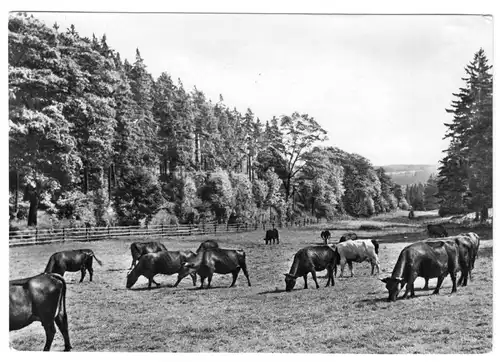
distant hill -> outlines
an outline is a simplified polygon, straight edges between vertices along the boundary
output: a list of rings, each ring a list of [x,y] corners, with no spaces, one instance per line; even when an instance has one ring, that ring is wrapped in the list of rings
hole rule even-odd
[[[406,185],[418,183],[425,183],[428,179],[431,174],[438,174],[438,165],[388,165],[386,166],[376,166],[379,167],[383,167],[386,172],[392,179],[396,183],[402,185]]]

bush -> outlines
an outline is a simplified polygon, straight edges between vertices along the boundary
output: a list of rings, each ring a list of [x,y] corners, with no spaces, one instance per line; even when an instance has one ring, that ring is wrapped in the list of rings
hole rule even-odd
[[[153,215],[149,224],[150,225],[177,225],[179,224],[177,216],[169,213],[169,212],[165,210],[161,210],[154,215]]]

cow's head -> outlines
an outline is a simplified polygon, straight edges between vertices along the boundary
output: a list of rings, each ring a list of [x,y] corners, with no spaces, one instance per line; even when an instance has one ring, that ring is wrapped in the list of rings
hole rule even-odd
[[[403,284],[403,282],[402,278],[398,278],[388,277],[380,280],[386,284],[386,288],[389,292],[388,302],[389,301],[396,301],[398,295],[400,291]]]
[[[129,289],[135,284],[139,276],[138,273],[135,272],[136,268],[135,267],[132,271],[127,274],[127,277],[126,288]]]
[[[296,281],[297,277],[286,273],[285,276],[286,291],[289,292],[293,289],[296,283]]]

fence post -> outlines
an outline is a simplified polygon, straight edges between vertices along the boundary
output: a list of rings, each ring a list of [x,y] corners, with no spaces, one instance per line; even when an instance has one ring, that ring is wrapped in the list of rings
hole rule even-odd
[[[164,233],[164,225],[162,222],[161,227],[161,237],[163,237]]]
[[[88,242],[89,241],[88,238],[88,228],[89,227],[85,226],[85,233],[86,241]]]
[[[110,238],[110,227],[111,226],[107,225],[107,230],[108,238]]]
[[[36,226],[35,237],[35,243],[39,242],[38,241],[38,229]]]
[[[265,232],[266,228],[266,224],[267,223],[263,222],[263,229]]]
[[[214,234],[218,233],[217,232],[217,225],[215,222],[214,227]]]
[[[67,241],[65,239],[65,229],[64,227],[62,231],[63,235],[63,242]]]
[[[206,222],[202,221],[202,231],[204,235],[205,233],[205,223]]]

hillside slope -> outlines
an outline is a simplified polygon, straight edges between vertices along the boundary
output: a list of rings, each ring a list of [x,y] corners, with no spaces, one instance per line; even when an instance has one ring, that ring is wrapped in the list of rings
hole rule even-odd
[[[438,174],[438,165],[388,165],[386,166],[377,166],[379,167],[383,167],[386,172],[392,179],[396,183],[402,185],[406,185],[418,183],[425,183],[428,179],[431,174]]]

